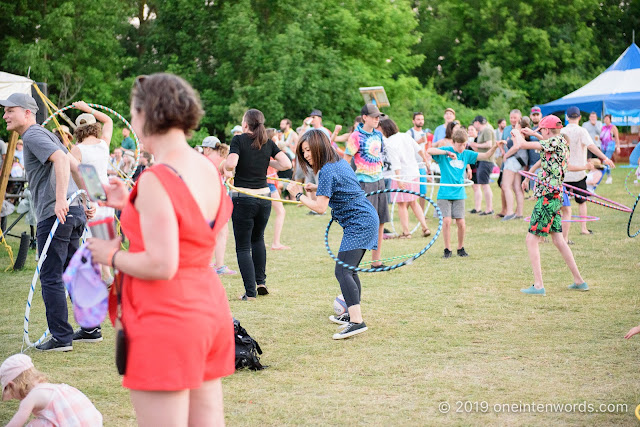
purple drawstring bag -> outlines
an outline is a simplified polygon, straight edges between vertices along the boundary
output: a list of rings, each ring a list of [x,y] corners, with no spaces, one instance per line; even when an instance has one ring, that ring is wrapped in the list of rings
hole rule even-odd
[[[108,290],[101,278],[100,265],[92,263],[91,253],[85,242],[76,252],[71,259],[68,266],[63,275],[63,280],[66,288],[71,297],[73,305],[74,316],[77,322],[81,327],[88,328],[99,326],[105,318],[108,311]]]

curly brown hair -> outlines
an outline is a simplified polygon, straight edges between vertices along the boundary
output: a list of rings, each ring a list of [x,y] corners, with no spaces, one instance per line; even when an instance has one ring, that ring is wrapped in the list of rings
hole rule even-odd
[[[74,133],[77,143],[81,143],[85,139],[90,136],[93,136],[100,139],[102,128],[100,123],[93,123],[93,124],[78,126]]]
[[[49,382],[46,376],[35,368],[31,368],[24,371],[20,374],[13,380],[14,386],[14,390],[22,401],[29,393],[37,384]]]
[[[148,76],[140,76],[136,78],[132,91],[132,106],[137,112],[145,115],[144,133],[148,135],[167,133],[170,129],[175,128],[181,129],[187,136],[191,136],[191,131],[197,127],[204,113],[199,96],[189,83],[180,77],[169,73],[159,73]]]

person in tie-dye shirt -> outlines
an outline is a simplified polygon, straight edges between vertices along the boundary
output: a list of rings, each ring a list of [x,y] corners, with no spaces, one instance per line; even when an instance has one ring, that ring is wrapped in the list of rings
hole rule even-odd
[[[384,179],[382,174],[384,145],[382,133],[377,130],[381,114],[378,108],[373,104],[366,104],[361,110],[363,123],[359,124],[346,143],[344,159],[349,163],[353,160],[356,168],[355,172],[363,192],[368,193],[385,189]],[[372,267],[383,267],[381,260],[381,247],[384,231],[384,223],[389,221],[389,214],[387,198],[384,193],[367,197],[378,213],[379,221],[378,245],[377,249],[372,251],[373,262]]]
[[[562,219],[560,213],[562,205],[562,186],[568,167],[569,145],[564,135],[559,132],[563,126],[561,120],[552,114],[543,118],[539,124],[539,134],[529,128],[525,128],[521,131],[527,135],[536,137],[539,141],[525,141],[520,130],[513,129],[511,133],[514,144],[518,149],[535,149],[541,151],[541,169],[538,173],[538,181],[534,193],[538,198],[531,216],[526,242],[532,266],[534,277],[534,285],[520,290],[524,293],[532,295],[546,295],[543,282],[539,248],[539,242],[550,233],[553,241],[572,274],[575,282],[567,287],[572,290],[587,291],[588,286],[581,276],[571,250],[562,235]]]

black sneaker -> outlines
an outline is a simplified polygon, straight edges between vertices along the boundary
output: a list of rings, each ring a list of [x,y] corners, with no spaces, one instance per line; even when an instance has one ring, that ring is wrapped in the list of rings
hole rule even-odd
[[[452,253],[453,252],[448,249],[444,249],[444,254],[442,258],[450,258],[452,254]]]
[[[367,331],[368,328],[364,322],[360,323],[350,323],[346,327],[339,332],[333,335],[334,340],[344,339],[361,333]]]
[[[346,325],[351,322],[350,321],[350,315],[347,313],[343,313],[343,314],[338,316],[334,315],[329,316],[329,320],[337,324],[342,325]]]
[[[56,351],[65,352],[73,350],[72,343],[64,344],[52,337],[51,339],[45,342],[35,346],[36,350],[48,352],[49,351]]]
[[[460,257],[466,257],[470,255],[465,251],[464,247],[461,248],[457,250],[457,255]]]
[[[103,340],[100,327],[96,327],[92,329],[87,329],[81,328],[75,331],[72,337],[73,341],[78,342],[99,342]]]

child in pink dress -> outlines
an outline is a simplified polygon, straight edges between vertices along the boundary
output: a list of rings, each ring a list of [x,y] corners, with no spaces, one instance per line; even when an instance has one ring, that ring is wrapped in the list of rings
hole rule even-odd
[[[51,426],[71,426],[75,427],[86,426],[102,426],[102,415],[85,395],[75,388],[65,384],[49,384],[45,375],[36,370],[29,356],[22,354],[16,354],[5,360],[0,367],[0,381],[2,388],[2,400],[16,399],[21,400],[19,409],[6,427],[24,426],[32,414],[35,418],[26,426],[30,427]]]

